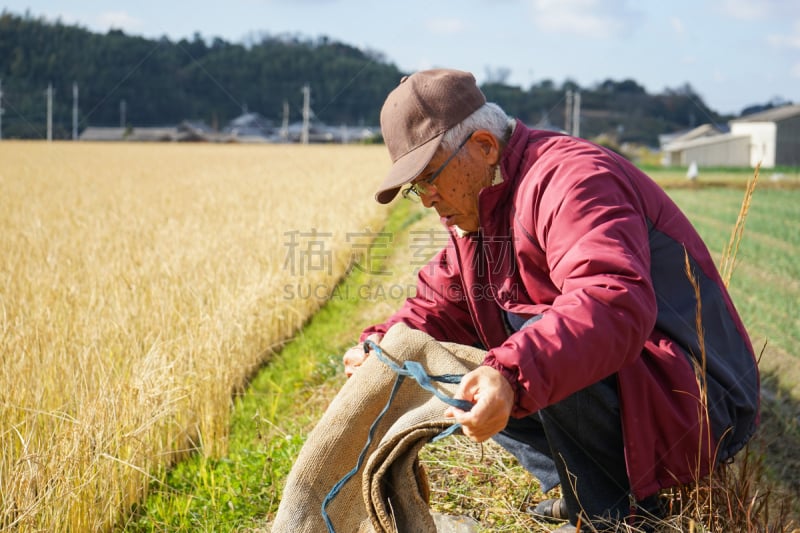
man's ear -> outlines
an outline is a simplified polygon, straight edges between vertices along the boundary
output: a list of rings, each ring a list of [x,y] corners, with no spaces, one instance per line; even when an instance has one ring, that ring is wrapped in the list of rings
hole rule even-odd
[[[487,130],[476,130],[472,135],[471,140],[474,141],[480,152],[480,154],[488,165],[494,165],[499,161],[501,152],[501,145],[499,140],[491,133]]]

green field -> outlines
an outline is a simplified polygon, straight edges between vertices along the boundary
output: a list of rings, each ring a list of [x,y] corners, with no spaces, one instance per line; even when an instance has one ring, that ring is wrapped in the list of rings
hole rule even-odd
[[[755,191],[747,217],[745,229],[730,287],[732,295],[757,349],[767,343],[762,362],[762,370],[778,374],[782,385],[793,391],[796,397],[800,397],[800,368],[797,350],[800,345],[800,262],[800,190],[765,189]],[[742,197],[741,189],[715,188],[706,190],[671,189],[670,194],[686,213],[706,241],[718,261],[730,239],[731,229],[736,221]]]
[[[153,484],[151,496],[134,514],[126,531],[246,530],[263,528],[277,509],[283,481],[308,432],[343,381],[339,356],[356,338],[363,327],[388,315],[401,302],[388,291],[374,290],[382,285],[413,283],[414,236],[438,228],[438,220],[416,207],[402,202],[395,207],[386,230],[394,236],[392,252],[382,251],[382,270],[394,273],[390,276],[355,271],[337,297],[254,380],[246,393],[236,403],[229,455],[220,459],[197,457],[178,466],[163,480]],[[764,485],[758,487],[763,497],[767,483],[778,494],[799,492],[796,477],[800,436],[796,415],[800,410],[800,375],[797,362],[800,332],[797,303],[800,297],[800,190],[792,186],[786,187],[767,182],[755,190],[730,287],[757,351],[763,351],[761,366],[765,384],[762,431],[755,454],[763,457]],[[535,482],[507,456],[488,447],[484,449],[455,438],[438,446],[431,446],[422,456],[432,482],[432,507],[445,513],[473,515],[490,531],[544,531],[519,510],[542,497]],[[728,183],[728,187],[678,184],[666,189],[695,224],[718,262],[731,238],[743,198],[745,177],[720,174],[712,181]],[[358,298],[358,289],[367,286],[380,297],[365,301]],[[659,182],[665,178],[653,172]]]

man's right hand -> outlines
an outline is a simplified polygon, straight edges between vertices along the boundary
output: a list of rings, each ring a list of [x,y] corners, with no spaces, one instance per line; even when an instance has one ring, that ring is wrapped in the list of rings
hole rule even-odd
[[[369,355],[369,353],[364,351],[364,343],[361,343],[347,350],[343,357],[343,364],[344,362],[346,376],[350,378],[358,367],[360,367]],[[382,335],[378,334],[373,334],[366,338],[378,344],[382,339]]]

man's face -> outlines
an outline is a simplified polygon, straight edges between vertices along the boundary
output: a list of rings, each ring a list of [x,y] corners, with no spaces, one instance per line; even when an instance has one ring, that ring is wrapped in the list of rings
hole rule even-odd
[[[491,184],[493,173],[492,165],[487,162],[480,137],[475,135],[466,142],[458,155],[450,160],[433,183],[425,188],[425,192],[420,195],[423,205],[434,208],[447,226],[456,226],[467,232],[476,232],[480,227],[478,204],[478,195],[481,189]],[[423,172],[414,182],[424,182],[446,162],[451,153],[439,150]]]

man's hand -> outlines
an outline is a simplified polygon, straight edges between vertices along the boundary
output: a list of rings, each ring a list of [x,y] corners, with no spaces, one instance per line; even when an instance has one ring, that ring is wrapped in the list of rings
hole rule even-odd
[[[343,357],[343,364],[344,362],[346,376],[350,378],[357,368],[361,366],[369,354],[365,352],[363,343],[359,343],[359,344],[347,350]],[[366,338],[378,344],[382,339],[382,335],[378,334],[373,334]]]
[[[470,411],[464,411],[455,407],[449,407],[445,413],[446,417],[453,418],[462,425],[463,433],[472,440],[476,442],[483,442],[501,431],[506,427],[513,406],[515,394],[511,386],[503,375],[495,369],[487,366],[480,366],[474,370],[464,375],[455,397],[469,401],[474,404]]]

